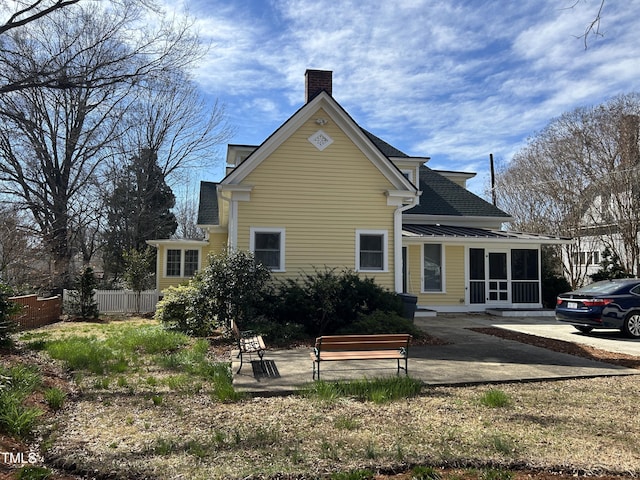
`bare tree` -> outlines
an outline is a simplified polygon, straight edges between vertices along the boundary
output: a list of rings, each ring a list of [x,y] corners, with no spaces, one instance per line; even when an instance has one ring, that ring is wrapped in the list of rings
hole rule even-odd
[[[589,39],[594,36],[603,36],[600,30],[602,15],[606,0],[600,0],[600,4],[598,8],[596,13],[593,18],[586,26],[583,34],[576,36],[578,39],[582,39],[584,43],[585,50],[588,49]],[[576,7],[582,0],[575,0],[572,5],[569,6],[568,9],[572,9]]]
[[[40,18],[31,20],[22,28],[12,28],[0,37],[0,94],[34,88],[66,89],[73,88],[97,88],[125,82],[135,83],[143,79],[155,78],[161,73],[178,68],[186,68],[200,54],[198,41],[191,37],[189,20],[179,22],[150,15],[154,12],[148,0],[113,0],[109,2],[78,4],[72,9],[58,9]],[[77,29],[78,18],[93,15],[111,19],[110,24],[103,21],[99,32],[93,31],[85,35]],[[113,72],[103,64],[91,64],[86,62],[87,55],[94,51],[99,51],[108,46],[114,50]],[[64,28],[69,24],[76,33],[76,42],[72,43],[55,40],[70,37],[64,34]]]
[[[178,225],[175,235],[175,238],[197,240],[203,240],[205,237],[205,232],[197,226],[198,208],[197,196],[192,192],[190,188],[183,189],[183,197],[177,200],[174,212]]]
[[[8,284],[21,291],[29,291],[40,286],[44,277],[42,272],[47,272],[47,257],[43,255],[39,244],[35,242],[27,225],[26,218],[18,208],[9,205],[0,207],[0,282]]]
[[[157,154],[158,162],[163,174],[171,184],[173,177],[182,178],[181,170],[214,166],[220,160],[213,149],[231,138],[233,131],[226,123],[224,107],[216,102],[209,104],[185,72],[176,72],[157,81],[148,82],[147,87],[137,95],[124,125],[125,132],[120,142],[120,153],[123,158],[129,158],[143,150],[150,150]]]
[[[9,58],[11,66],[20,73],[13,85],[19,84],[19,88],[6,88],[0,98],[0,191],[28,208],[43,240],[50,250],[54,265],[54,284],[59,287],[69,285],[74,231],[70,227],[79,228],[88,224],[91,201],[95,201],[94,188],[107,160],[113,157],[116,144],[123,134],[121,128],[137,94],[147,88],[150,82],[179,71],[197,58],[198,48],[197,40],[188,34],[188,25],[171,26],[161,21],[153,27],[150,22],[142,24],[143,10],[134,3],[109,4],[99,11],[95,4],[57,11],[29,24],[28,35],[21,28],[9,31],[16,55]],[[43,71],[64,73],[56,81],[49,75],[42,76]]]
[[[16,1],[15,4],[16,9],[11,13],[9,18],[4,24],[0,24],[0,35],[12,29],[21,27],[27,24],[45,16],[55,11],[77,3],[81,0],[35,0],[31,2]],[[6,4],[4,9],[7,9]]]
[[[640,127],[640,94],[631,94],[618,97],[598,107],[577,109],[554,120],[541,132],[528,141],[528,145],[515,155],[510,164],[499,173],[496,185],[500,206],[516,217],[516,227],[576,238],[576,242],[565,247],[565,259],[577,259],[580,252],[607,247],[623,261],[624,268],[631,274],[638,274],[640,227],[640,177],[637,172],[640,161],[639,131]],[[574,287],[585,282],[587,273],[585,267],[572,260],[564,265],[566,275]]]

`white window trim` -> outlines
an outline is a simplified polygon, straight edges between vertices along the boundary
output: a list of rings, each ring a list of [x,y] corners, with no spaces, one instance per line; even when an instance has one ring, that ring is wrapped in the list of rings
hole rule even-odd
[[[198,251],[198,265],[196,271],[197,272],[201,270],[202,262],[202,247],[171,247],[166,249],[164,257],[163,273],[165,278],[174,279],[179,278],[194,278],[191,276],[185,277],[184,272],[185,272],[186,250],[194,250]],[[168,257],[168,252],[171,250],[176,250],[180,251],[180,274],[176,276],[176,275],[167,275]]]
[[[401,173],[407,177],[407,179],[413,183],[414,183],[415,171],[415,169],[402,168],[401,170],[400,168]]]
[[[277,227],[250,227],[250,251],[255,254],[255,233],[280,233],[280,263],[279,268],[275,269],[271,269],[272,272],[285,272],[285,247],[286,243],[285,238],[285,228]]]
[[[373,230],[357,229],[356,232],[355,258],[356,272],[384,273],[388,272],[388,230]],[[360,239],[361,235],[381,235],[383,238],[383,266],[382,270],[374,269],[361,268],[360,263]]]
[[[446,270],[445,266],[446,264],[445,251],[444,244],[440,243],[425,243],[421,245],[421,276],[420,285],[421,293],[426,294],[446,294]],[[436,291],[437,290],[425,290],[424,261],[424,249],[425,245],[440,245],[441,265],[440,264],[441,272],[441,289]]]

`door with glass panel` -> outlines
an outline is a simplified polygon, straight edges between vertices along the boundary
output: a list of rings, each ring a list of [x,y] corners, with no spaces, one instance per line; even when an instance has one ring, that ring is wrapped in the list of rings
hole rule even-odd
[[[508,275],[507,252],[489,252],[487,256],[488,266],[488,303],[507,303],[509,300],[509,282]]]
[[[471,304],[482,304],[489,303],[493,304],[508,303],[510,298],[507,256],[507,252],[489,251],[482,248],[471,248],[469,251],[469,300]]]

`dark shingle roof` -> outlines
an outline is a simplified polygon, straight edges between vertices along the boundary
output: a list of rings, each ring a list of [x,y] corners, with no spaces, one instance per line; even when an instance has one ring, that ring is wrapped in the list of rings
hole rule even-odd
[[[384,155],[388,157],[408,157],[408,155],[394,147],[378,137],[364,129],[362,129],[363,133],[369,138]]]
[[[423,165],[420,169],[420,183],[419,188],[422,192],[419,205],[407,210],[406,214],[440,215],[447,216],[497,217],[510,218],[508,214],[449,179]]]
[[[217,183],[213,182],[201,181],[200,186],[200,193],[197,224],[200,225],[219,225],[218,205],[217,194]]]

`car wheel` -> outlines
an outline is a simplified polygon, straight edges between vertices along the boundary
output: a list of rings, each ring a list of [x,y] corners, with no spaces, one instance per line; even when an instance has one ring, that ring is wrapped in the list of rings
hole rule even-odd
[[[623,332],[628,336],[634,338],[640,338],[640,312],[631,312],[625,319],[623,328]]]
[[[593,329],[592,327],[586,326],[576,326],[574,325],[575,328],[581,332],[586,334],[591,332]]]

